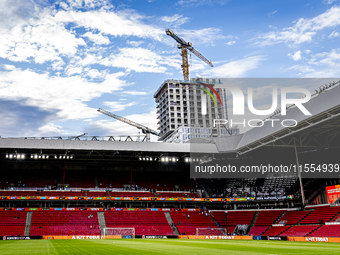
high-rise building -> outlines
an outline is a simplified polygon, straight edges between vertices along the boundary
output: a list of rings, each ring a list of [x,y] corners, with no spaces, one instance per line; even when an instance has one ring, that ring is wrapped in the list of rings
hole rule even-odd
[[[160,131],[160,140],[167,141],[175,140],[171,137],[175,131],[182,130],[180,127],[190,127],[195,129],[184,129],[189,131],[190,138],[206,137],[211,136],[215,119],[228,119],[226,90],[222,88],[215,88],[215,85],[220,83],[220,80],[216,79],[192,79],[191,81],[171,80],[164,81],[154,95],[157,107],[158,128]],[[222,106],[215,94],[210,91],[210,94],[214,97],[214,101],[206,91],[210,89],[205,84],[214,88],[222,100]],[[195,131],[195,137],[193,134],[190,130]],[[182,138],[177,141],[185,142]],[[221,131],[218,135],[222,135]]]

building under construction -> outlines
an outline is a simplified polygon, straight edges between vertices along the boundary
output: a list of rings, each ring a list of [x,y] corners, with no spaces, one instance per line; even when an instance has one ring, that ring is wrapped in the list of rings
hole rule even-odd
[[[207,138],[212,136],[210,135],[223,136],[233,134],[238,134],[238,128],[229,129],[223,128],[214,131],[214,119],[228,119],[226,89],[218,88],[214,89],[215,85],[220,83],[220,80],[214,79],[200,79],[192,79],[191,82],[178,80],[165,80],[154,95],[157,105],[157,111],[158,125],[160,140],[171,142],[185,142],[193,138]],[[206,86],[216,91],[218,95],[207,94]]]

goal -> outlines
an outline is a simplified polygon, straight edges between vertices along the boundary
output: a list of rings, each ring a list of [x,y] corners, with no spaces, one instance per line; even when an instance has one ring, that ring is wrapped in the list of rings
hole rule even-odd
[[[223,236],[227,235],[227,229],[225,228],[196,228],[196,237],[205,235],[212,236]]]
[[[120,236],[123,238],[135,238],[135,228],[103,228],[101,232],[101,237],[102,239],[109,238],[109,236]]]

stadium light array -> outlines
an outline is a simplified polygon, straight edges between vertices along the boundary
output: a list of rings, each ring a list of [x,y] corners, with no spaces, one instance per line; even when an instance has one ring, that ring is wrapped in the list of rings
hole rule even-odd
[[[15,153],[11,154],[13,153],[8,154],[7,152],[6,157],[6,158],[13,159],[17,159],[22,160],[20,159],[25,159],[26,155],[25,157],[25,154],[21,153]]]
[[[38,160],[39,159],[43,160],[48,159],[50,158],[50,155],[46,154],[31,154],[30,157],[32,159]],[[73,159],[73,155],[68,155],[67,157],[64,155],[59,155],[61,156],[55,155],[54,156],[54,159],[62,159],[63,157],[67,159]],[[23,159],[25,158],[25,154],[17,154],[16,157],[18,159]],[[6,155],[6,159],[8,157],[10,157],[10,155]],[[12,158],[14,157],[12,154]],[[52,158],[53,156],[53,155],[51,155]]]
[[[185,156],[184,161],[187,163],[191,162],[191,158],[190,157],[186,157]]]
[[[178,162],[179,160],[179,158],[177,157],[173,157],[163,156],[165,157],[161,157],[161,162]]]
[[[150,156],[145,156],[143,157],[139,157],[139,160],[142,161],[153,161],[157,159]]]

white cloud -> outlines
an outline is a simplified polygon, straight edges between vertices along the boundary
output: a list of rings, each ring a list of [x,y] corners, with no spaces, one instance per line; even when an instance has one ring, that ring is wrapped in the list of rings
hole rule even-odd
[[[310,58],[305,65],[295,65],[290,69],[301,71],[300,76],[307,77],[340,77],[340,49],[334,49],[329,52],[324,52],[311,55]]]
[[[270,17],[274,15],[276,13],[277,13],[278,10],[275,10],[275,11],[268,13],[269,18]]]
[[[101,33],[114,36],[134,36],[142,38],[152,38],[156,40],[161,40],[161,36],[164,36],[164,32],[160,29],[154,26],[146,24],[143,21],[144,17],[136,13],[132,13],[127,11],[116,12],[103,10],[96,10],[84,12],[70,10],[72,11],[61,11],[57,12],[54,16],[47,17],[44,19],[59,23],[65,24],[75,22],[78,26],[99,31]]]
[[[144,43],[144,41],[127,41],[127,44],[129,44],[135,47],[139,47],[140,45]]]
[[[137,91],[133,90],[134,91],[124,91],[121,93],[134,96],[139,95],[146,95],[149,93],[141,91]]]
[[[101,96],[102,94],[120,90],[128,84],[119,79],[123,74],[122,73],[108,74],[103,82],[99,83],[89,82],[79,76],[63,77],[49,76],[47,73],[41,74],[36,73],[30,70],[20,70],[16,69],[10,72],[0,72],[0,98],[4,100],[15,100],[21,102],[22,105],[33,106],[45,111],[54,112],[53,118],[61,120],[89,118],[96,116],[97,112],[93,109],[87,106],[86,102],[90,101]]]
[[[72,8],[85,8],[83,7],[92,8],[100,7],[104,8],[108,8],[112,7],[110,3],[106,0],[65,0],[69,5]]]
[[[212,68],[208,71],[203,72],[204,77],[205,76],[214,77],[239,77],[244,76],[246,72],[250,70],[255,69],[259,66],[260,62],[264,60],[264,56],[251,56],[253,57],[249,57],[242,59],[230,62],[217,67]]]
[[[124,101],[120,101],[112,102],[105,101],[103,104],[106,106],[107,106],[111,109],[109,110],[114,112],[121,111],[122,111],[126,109],[128,107],[129,107],[133,106],[137,104],[136,102],[125,103]]]
[[[231,1],[232,0],[179,0],[178,3],[180,5],[184,7],[192,7],[204,5],[214,5],[218,4],[223,5]]]
[[[323,3],[326,4],[332,4],[337,1],[339,0],[323,0]]]
[[[7,70],[14,70],[16,67],[14,65],[10,65],[4,64],[3,67]]]
[[[331,38],[340,37],[340,33],[339,33],[335,30],[327,37]]]
[[[62,134],[65,135],[65,131],[61,126],[53,124],[54,123],[49,123],[39,128],[38,129],[40,133],[39,136],[49,136],[58,135]]]
[[[165,22],[169,25],[179,26],[187,22],[190,19],[187,17],[183,17],[183,15],[176,14],[172,16],[165,16],[161,17],[161,20]]]
[[[138,72],[150,72],[161,73],[166,71],[166,67],[162,66],[161,65],[163,58],[159,55],[152,51],[148,49],[140,48],[120,48],[118,54],[112,55],[108,58],[103,59],[99,63],[106,66],[110,66],[122,68],[129,70],[132,70]]]
[[[88,32],[84,34],[83,37],[87,37],[88,38],[96,44],[100,45],[103,44],[109,44],[110,42],[109,38],[100,34],[96,34],[89,32]]]
[[[298,61],[301,60],[302,56],[301,58],[301,51],[297,51],[293,54],[289,53],[288,56],[290,56],[294,61]]]
[[[192,42],[194,47],[195,47],[195,45],[203,44],[208,45],[213,45],[213,42],[220,39],[225,39],[226,37],[221,34],[221,30],[217,28],[203,28],[205,29],[195,30],[181,30],[178,32],[178,36],[182,37],[184,40]]]
[[[317,32],[325,28],[334,27],[340,25],[340,7],[332,7],[325,12],[313,18],[309,19],[300,18],[292,27],[285,28],[280,31],[274,31],[260,35],[256,40],[255,45],[265,46],[280,43],[285,43],[300,44],[306,42],[311,42],[313,37],[315,36]]]
[[[229,47],[230,46],[236,43],[236,41],[228,41],[230,42],[226,43]]]
[[[45,62],[54,60],[61,61],[61,56],[67,56],[74,55],[77,51],[78,46],[85,45],[85,42],[81,39],[77,38],[73,33],[67,30],[60,24],[53,23],[31,19],[30,18],[30,23],[25,26],[17,26],[8,31],[3,31],[1,34],[2,39],[0,41],[0,57],[8,59],[12,61],[29,61],[32,57],[35,62],[40,64]]]

